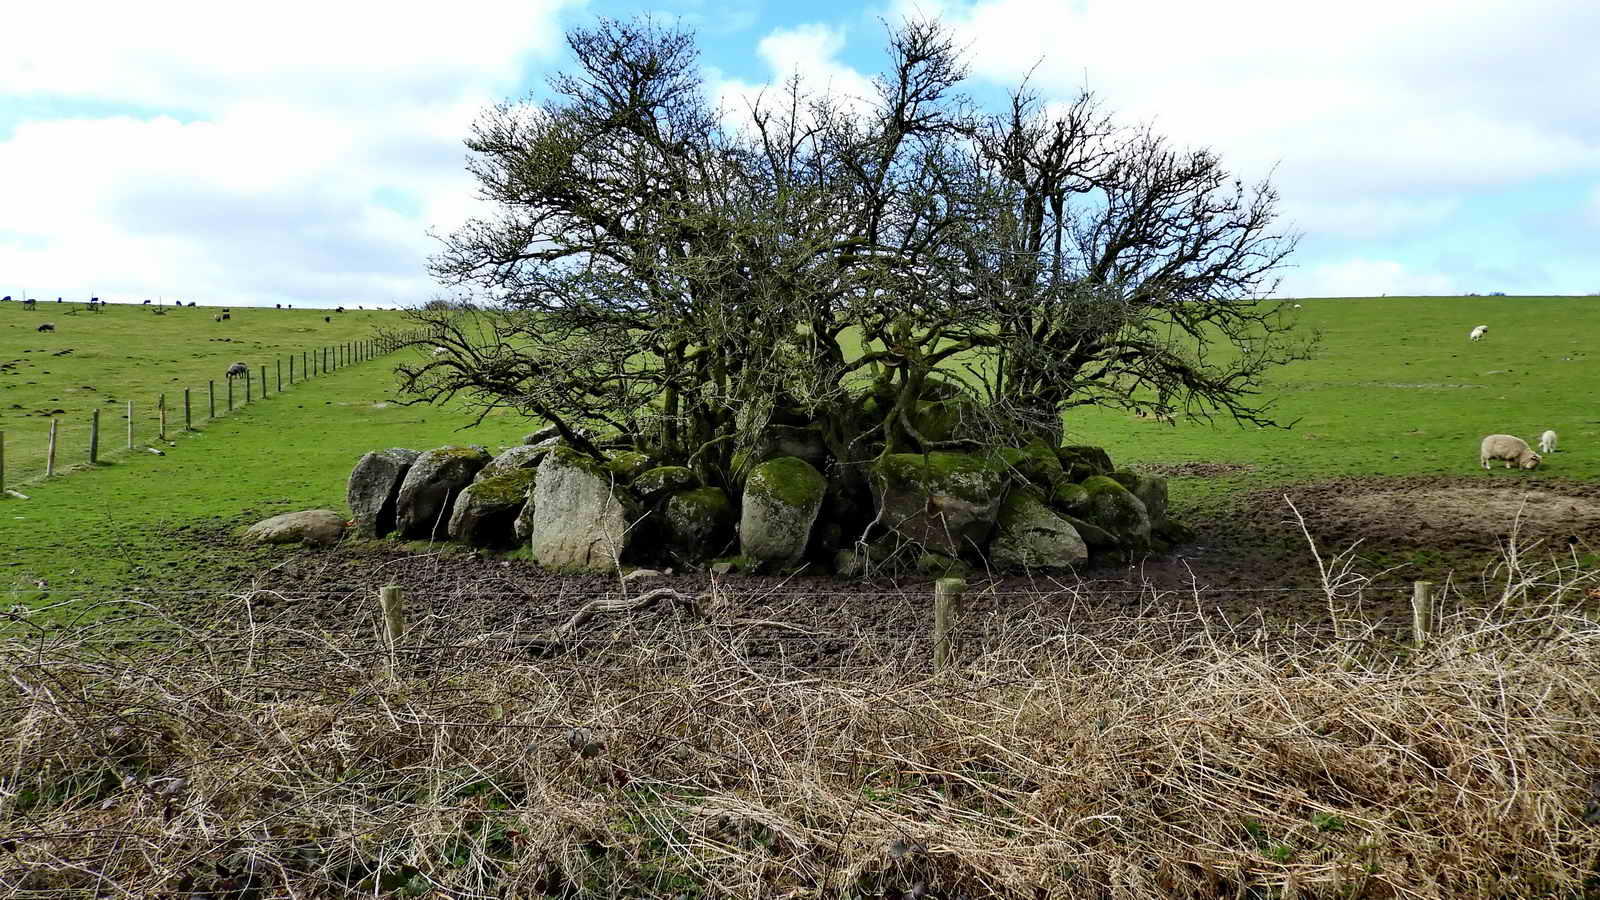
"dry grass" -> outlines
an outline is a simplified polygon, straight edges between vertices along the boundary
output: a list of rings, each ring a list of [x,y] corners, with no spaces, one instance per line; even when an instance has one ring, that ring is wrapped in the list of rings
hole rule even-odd
[[[966,642],[959,670],[931,677],[924,634],[866,640],[828,669],[790,667],[780,651],[807,636],[767,624],[658,612],[599,627],[566,653],[535,660],[513,634],[469,642],[470,626],[445,618],[416,624],[394,673],[372,635],[312,633],[234,611],[207,627],[133,645],[109,640],[106,618],[92,632],[26,632],[0,648],[5,667],[0,814],[0,892],[7,896],[860,897],[1593,897],[1600,838],[1600,629],[1580,606],[1593,577],[1559,565],[1534,569],[1513,554],[1491,614],[1444,613],[1436,640],[1412,650],[1346,620],[1333,636],[1210,625],[1199,611],[1127,618],[1064,631],[1060,619],[1021,615]],[[1359,583],[1333,574],[1335,615],[1357,607]]]

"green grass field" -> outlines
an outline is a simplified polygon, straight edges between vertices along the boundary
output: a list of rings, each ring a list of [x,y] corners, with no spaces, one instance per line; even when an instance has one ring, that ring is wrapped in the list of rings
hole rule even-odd
[[[342,369],[240,409],[177,439],[165,456],[125,452],[119,405],[129,399],[150,413],[156,393],[203,387],[235,359],[271,367],[274,356],[362,337],[397,314],[350,312],[325,325],[320,311],[236,310],[232,322],[217,323],[201,308],[157,317],[135,306],[64,318],[47,309],[35,314],[0,307],[0,360],[32,363],[0,378],[0,429],[6,429],[8,469],[39,467],[42,406],[74,421],[99,404],[112,451],[101,466],[25,485],[32,500],[0,500],[0,588],[28,588],[38,581],[90,591],[158,582],[197,587],[227,586],[272,559],[272,551],[244,551],[223,571],[196,559],[174,535],[184,528],[230,526],[291,509],[343,506],[345,479],[361,453],[381,447],[479,443],[494,450],[518,441],[531,423],[514,415],[493,416],[473,428],[465,409],[396,405],[391,356]],[[1172,479],[1177,514],[1202,515],[1245,488],[1355,474],[1398,475],[1445,473],[1531,480],[1600,478],[1600,410],[1594,403],[1600,377],[1590,335],[1600,333],[1600,297],[1308,299],[1297,315],[1324,336],[1317,358],[1278,370],[1267,390],[1288,430],[1241,428],[1228,421],[1170,426],[1112,411],[1077,412],[1068,421],[1069,441],[1104,445],[1119,464],[1216,460],[1253,467],[1245,475]],[[1533,442],[1546,427],[1560,431],[1563,448],[1535,473],[1477,470],[1477,443],[1483,434],[1508,431]],[[61,436],[65,464],[82,459],[81,444],[69,428]],[[1478,323],[1490,326],[1485,340],[1469,343],[1466,332]],[[35,334],[34,321],[56,321],[57,334]],[[154,419],[141,425],[141,443],[153,437]]]

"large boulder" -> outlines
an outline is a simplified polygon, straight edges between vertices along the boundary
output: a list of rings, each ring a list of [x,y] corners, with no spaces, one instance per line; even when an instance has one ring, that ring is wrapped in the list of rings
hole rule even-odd
[[[477,472],[490,462],[490,455],[481,447],[448,446],[428,451],[418,456],[404,479],[397,498],[396,527],[403,538],[440,538],[446,536],[447,516],[451,502],[473,479]]]
[[[245,530],[243,537],[246,542],[272,544],[299,543],[309,547],[327,547],[336,544],[344,535],[346,524],[341,514],[331,510],[318,509],[281,514],[256,523]]]
[[[1103,448],[1081,445],[1069,445],[1056,448],[1055,452],[1070,481],[1080,483],[1087,478],[1099,475],[1109,475],[1114,469],[1111,459]]]
[[[513,536],[519,545],[530,540],[532,532],[534,513],[536,509],[536,503],[532,491],[521,506],[513,522]]]
[[[692,470],[681,466],[661,466],[647,470],[635,478],[630,486],[634,495],[641,501],[653,507],[671,495],[680,491],[691,490],[699,486],[699,480]]]
[[[1168,489],[1167,479],[1160,475],[1147,473],[1117,472],[1112,475],[1141,501],[1145,508],[1153,531],[1160,532],[1167,527]],[[1118,477],[1124,475],[1132,477]]]
[[[1033,485],[1047,493],[1071,483],[1055,451],[1042,441],[1035,440],[1023,448],[999,448],[993,452],[993,457],[1006,468],[1013,480]]]
[[[746,481],[740,522],[740,553],[758,562],[790,567],[801,562],[826,491],[826,480],[813,466],[796,457],[782,457],[757,464]]]
[[[561,446],[548,454],[540,465],[532,498],[531,549],[533,557],[541,566],[568,571],[607,571],[613,569],[627,552],[634,509],[632,500],[619,484],[615,473],[574,449]]]
[[[536,480],[536,469],[511,469],[498,475],[476,481],[461,491],[454,504],[448,527],[450,539],[484,547],[498,547],[512,544],[515,537],[515,521],[519,512],[525,505]]]
[[[982,547],[990,537],[1006,488],[1005,465],[991,458],[966,454],[937,452],[928,454],[889,454],[881,458],[871,472],[872,491],[880,509],[882,523],[902,538],[920,545],[924,550],[951,556]]]
[[[1088,493],[1088,499],[1083,508],[1081,518],[1107,532],[1116,540],[1118,549],[1131,558],[1146,552],[1150,548],[1151,522],[1143,503],[1130,491],[1115,479],[1105,476],[1095,476],[1083,481],[1082,486]]]
[[[990,546],[990,561],[998,569],[1011,571],[1030,570],[1058,570],[1081,565],[1088,560],[1088,547],[1073,525],[1052,511],[1033,490],[1013,490],[1006,499],[999,513],[996,534]]]
[[[372,536],[382,536],[394,530],[396,522],[396,502],[401,485],[420,452],[411,449],[393,448],[366,453],[358,462],[350,474],[347,485],[347,499],[355,529],[360,533]]]
[[[497,455],[477,473],[474,480],[480,482],[503,475],[516,470],[535,470],[544,457],[554,445],[548,443],[540,445],[519,445],[511,447]]]
[[[721,554],[732,533],[735,516],[732,502],[720,487],[704,487],[696,489],[678,491],[668,496],[661,509],[661,521],[669,544],[690,558],[708,558]]]

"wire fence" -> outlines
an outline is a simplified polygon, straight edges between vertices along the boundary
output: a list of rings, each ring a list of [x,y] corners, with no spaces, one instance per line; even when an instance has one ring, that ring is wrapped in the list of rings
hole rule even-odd
[[[0,498],[27,498],[21,489],[86,465],[91,466],[123,456],[144,453],[163,455],[182,433],[196,431],[207,422],[226,417],[238,409],[277,396],[306,381],[387,355],[421,338],[421,332],[407,332],[324,345],[274,357],[270,362],[255,365],[235,364],[221,380],[208,380],[204,387],[167,390],[143,402],[127,401],[74,416],[50,416],[45,433],[0,430]]]

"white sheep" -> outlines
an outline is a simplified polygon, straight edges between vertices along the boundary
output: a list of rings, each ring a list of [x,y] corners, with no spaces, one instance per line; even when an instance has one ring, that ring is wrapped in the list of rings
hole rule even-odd
[[[1545,430],[1540,437],[1539,445],[1541,454],[1549,454],[1555,451],[1557,446],[1558,438],[1557,432],[1553,430]]]
[[[433,355],[437,356],[442,355],[448,353],[447,347],[436,346],[433,351]]]
[[[1292,305],[1294,309],[1303,309],[1302,304],[1296,303]]]
[[[1487,333],[1487,325],[1478,325],[1469,332],[1469,339],[1473,341],[1478,341]]]
[[[1521,469],[1530,470],[1537,468],[1542,458],[1531,449],[1526,442],[1515,436],[1503,434],[1493,434],[1483,438],[1480,448],[1480,465],[1486,470],[1490,470],[1490,460],[1503,460],[1507,469],[1514,463]]]

